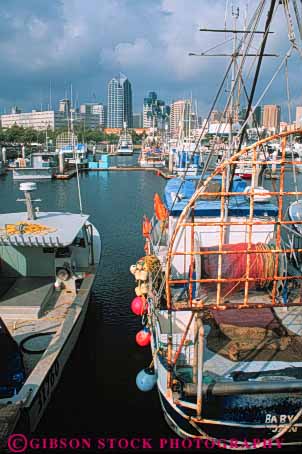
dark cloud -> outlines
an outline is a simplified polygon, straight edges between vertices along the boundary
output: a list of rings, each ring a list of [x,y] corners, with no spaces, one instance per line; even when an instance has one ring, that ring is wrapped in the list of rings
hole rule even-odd
[[[29,109],[49,102],[49,86],[51,81],[53,102],[63,97],[72,83],[74,95],[78,97],[80,102],[90,101],[96,98],[106,103],[107,81],[120,71],[126,74],[132,82],[135,110],[140,110],[144,96],[150,90],[157,90],[161,98],[168,101],[193,94],[198,100],[201,113],[205,113],[223,76],[227,61],[223,59],[188,57],[190,51],[200,52],[220,42],[225,37],[199,32],[200,26],[224,26],[226,1],[201,0],[43,0],[11,0],[0,6],[0,56],[1,60],[0,83],[0,109],[9,108],[13,103]],[[268,46],[272,52],[284,53],[288,44],[284,15],[281,10],[274,19],[274,29],[283,33],[272,35]],[[272,86],[272,98],[266,97],[267,102],[284,102],[284,78],[280,76]],[[297,59],[289,67],[291,82],[296,84],[291,92],[296,102],[301,100],[297,67],[300,63]],[[239,4],[241,11],[238,26],[243,27],[248,3],[250,15],[258,2],[241,0]],[[272,70],[278,63],[272,59],[264,64],[262,73],[263,80],[269,80]],[[231,26],[231,18],[229,13],[227,25]],[[221,46],[220,51],[227,49]]]

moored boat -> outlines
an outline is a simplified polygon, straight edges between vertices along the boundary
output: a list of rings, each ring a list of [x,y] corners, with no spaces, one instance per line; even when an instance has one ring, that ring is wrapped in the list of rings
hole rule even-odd
[[[252,448],[254,439],[261,440],[258,447],[282,444],[298,444],[302,441],[298,430],[302,425],[302,355],[301,252],[301,201],[293,202],[294,198],[302,194],[301,190],[292,191],[286,184],[285,169],[290,162],[285,155],[286,138],[293,133],[302,135],[302,130],[279,135],[283,156],[278,160],[279,186],[273,191],[260,187],[258,178],[265,163],[258,158],[263,144],[270,142],[268,138],[243,149],[224,162],[201,182],[196,179],[170,180],[165,187],[164,202],[155,202],[155,216],[144,230],[146,257],[142,257],[131,269],[137,282],[136,296],[133,307],[141,306],[137,313],[142,314],[151,345],[155,370],[144,370],[137,380],[138,386],[145,391],[146,381],[152,384],[156,382],[165,418],[171,428],[181,437],[207,438],[216,444],[221,440],[232,449],[232,439],[238,440],[237,448]],[[250,149],[253,154],[253,172],[250,185],[235,175],[228,190],[228,177],[235,166],[244,161],[244,157]]]
[[[21,184],[20,188],[24,193],[27,212],[6,213],[0,215],[0,341],[1,345],[0,382],[0,422],[1,444],[5,447],[6,438],[13,432],[29,433],[35,430],[58,384],[65,365],[78,339],[86,314],[91,290],[100,260],[101,244],[99,232],[89,221],[89,216],[81,213],[77,214],[66,212],[43,212],[34,208],[31,194],[35,187],[35,183],[26,182]]]
[[[56,172],[58,163],[58,157],[57,153],[53,152],[39,152],[33,153],[27,158],[16,158],[13,169],[13,179],[23,180],[44,179],[49,179],[53,178]]]
[[[134,151],[132,138],[128,130],[127,131],[127,126],[124,122],[124,126],[121,132],[118,143],[117,148],[117,150],[115,154],[122,155],[132,155]]]

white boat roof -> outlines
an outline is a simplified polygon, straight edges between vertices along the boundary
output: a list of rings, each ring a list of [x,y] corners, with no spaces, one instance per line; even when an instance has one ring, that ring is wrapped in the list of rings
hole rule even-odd
[[[4,245],[42,247],[63,247],[71,244],[89,217],[88,215],[83,215],[64,212],[40,212],[36,214],[36,219],[28,221],[26,212],[20,212],[18,213],[12,213],[0,214],[0,246]],[[23,222],[37,225],[45,227],[44,231],[39,231],[28,233],[8,234],[6,228],[8,224],[24,223]]]

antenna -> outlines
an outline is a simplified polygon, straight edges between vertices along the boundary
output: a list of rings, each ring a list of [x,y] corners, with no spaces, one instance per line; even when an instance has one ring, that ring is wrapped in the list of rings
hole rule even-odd
[[[25,183],[21,183],[19,189],[24,192],[25,199],[17,199],[17,201],[21,201],[25,202],[27,210],[27,216],[28,220],[35,220],[36,216],[35,212],[33,208],[33,203],[31,202],[39,202],[42,200],[40,199],[32,200],[31,197],[31,192],[36,190],[38,188],[37,187],[36,183],[32,182],[23,182]]]
[[[71,100],[70,105],[71,103],[71,108],[73,108],[73,96],[72,87],[72,83],[70,86],[70,94]]]
[[[73,153],[75,157],[75,161],[76,171],[77,180],[78,196],[79,200],[80,214],[83,215],[82,204],[81,191],[79,179],[78,162],[77,163],[78,155],[77,150],[75,150],[74,134],[73,121],[73,109],[70,109],[70,123],[71,131],[72,143],[72,147]]]
[[[52,110],[52,88],[51,81],[50,79],[49,86],[49,109]]]

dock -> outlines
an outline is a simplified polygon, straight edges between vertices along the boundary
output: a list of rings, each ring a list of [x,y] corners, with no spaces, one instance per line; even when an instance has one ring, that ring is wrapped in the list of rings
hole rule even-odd
[[[67,180],[73,177],[76,173],[76,169],[71,169],[62,174],[57,174],[53,177],[56,179],[63,180]],[[80,168],[79,170],[81,170]]]
[[[165,171],[159,168],[151,167],[146,167],[126,166],[109,166],[111,167],[103,168],[99,168],[101,167],[95,168],[83,168],[78,170],[81,171],[149,171],[154,172],[159,176],[161,176],[166,179],[170,179],[175,177],[175,175],[171,175],[166,172],[168,171]]]

